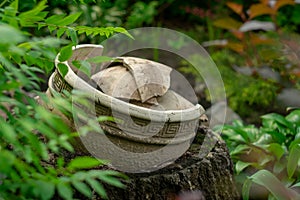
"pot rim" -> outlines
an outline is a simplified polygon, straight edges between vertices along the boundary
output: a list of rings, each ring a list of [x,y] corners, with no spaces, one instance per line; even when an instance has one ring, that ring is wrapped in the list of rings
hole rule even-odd
[[[75,73],[71,68],[68,61],[61,62],[58,60],[60,53],[58,53],[55,59],[55,66],[59,74],[62,75],[58,69],[58,64],[61,63],[65,64],[68,68],[68,71],[64,78],[66,82],[72,86],[75,89],[86,91],[89,96],[96,102],[98,102],[103,105],[110,108],[114,111],[123,113],[132,116],[148,120],[152,120],[162,122],[162,121],[171,122],[186,121],[198,119],[201,115],[205,113],[204,109],[199,103],[190,108],[181,110],[165,110],[167,111],[154,110],[147,108],[138,106],[118,99],[103,93],[90,85],[78,76]],[[73,51],[77,49],[84,48],[96,48],[103,49],[103,45],[87,44],[80,44],[72,47]],[[49,87],[52,87],[52,81],[54,74],[52,74],[49,80]]]

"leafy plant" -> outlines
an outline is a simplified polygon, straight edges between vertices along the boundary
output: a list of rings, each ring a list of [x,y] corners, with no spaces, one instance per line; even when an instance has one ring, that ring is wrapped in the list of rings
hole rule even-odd
[[[156,14],[156,7],[158,6],[158,2],[156,1],[152,1],[149,3],[148,4],[141,1],[137,1],[132,7],[132,10],[130,14],[127,19],[127,27],[131,28],[143,26],[141,25],[146,24],[148,25],[152,23]]]
[[[71,153],[75,151],[71,141],[79,135],[64,122],[65,118],[51,112],[44,106],[39,103],[32,97],[38,95],[44,104],[65,114],[69,120],[72,116],[72,100],[77,99],[85,106],[85,100],[74,90],[72,95],[65,92],[63,96],[56,94],[50,99],[44,94],[40,92],[40,85],[43,80],[41,74],[52,72],[54,65],[54,59],[63,44],[67,46],[62,48],[60,60],[67,59],[70,55],[70,45],[78,43],[77,35],[85,34],[110,36],[113,32],[121,32],[128,33],[122,28],[99,28],[71,26],[79,17],[81,13],[73,13],[68,15],[48,16],[47,7],[47,1],[42,1],[34,7],[24,11],[19,11],[19,1],[15,0],[8,5],[7,1],[1,2],[0,15],[1,20],[0,27],[0,136],[0,199],[52,199],[58,197],[65,199],[72,199],[76,191],[89,198],[96,194],[100,195],[104,199],[108,198],[101,182],[107,184],[118,187],[125,187],[120,179],[127,179],[121,173],[113,171],[90,169],[108,163],[91,157],[77,157],[72,160],[64,159],[62,151]],[[40,29],[48,29],[51,33],[55,32],[56,37],[47,35],[40,37],[34,34]],[[98,126],[93,126],[92,122],[81,129],[90,130],[100,131]],[[61,38],[65,34],[72,42]],[[99,120],[107,119],[100,116]]]
[[[262,0],[258,2],[252,2],[240,4],[230,1],[226,3],[227,6],[232,12],[230,16],[220,18],[214,21],[215,26],[226,30],[225,36],[229,37],[232,39],[218,40],[205,42],[204,44],[208,46],[221,46],[232,50],[242,56],[245,61],[242,65],[251,67],[251,76],[258,76],[259,67],[264,66],[268,66],[282,75],[283,80],[296,85],[299,78],[299,72],[295,68],[299,67],[297,61],[295,64],[295,60],[299,60],[296,53],[298,50],[297,38],[291,37],[293,29],[287,29],[285,24],[279,20],[287,17],[286,10],[296,11],[299,7],[294,1],[278,0],[280,1],[272,2]],[[293,67],[286,67],[290,65]],[[293,19],[291,15],[290,19]]]
[[[222,77],[224,84],[226,92],[226,96],[228,101],[229,106],[242,117],[247,118],[253,122],[257,122],[257,115],[263,110],[271,110],[274,104],[277,92],[279,87],[270,81],[266,81],[262,79],[237,73],[229,67],[233,62],[237,65],[243,61],[239,57],[232,52],[227,49],[221,49],[223,50],[216,51],[210,54],[213,60],[214,60]],[[184,73],[191,75],[193,75],[198,84],[204,82],[202,77],[199,76],[199,74],[194,67],[193,67],[187,62],[183,60],[180,70]],[[209,100],[209,91],[205,90],[204,98]],[[194,59],[193,56],[197,57],[199,55],[191,55],[191,59]]]
[[[227,2],[226,4],[235,14],[239,16],[238,19],[233,17],[224,17],[213,22],[215,26],[221,28],[228,30],[237,41],[228,41],[223,45],[228,48],[229,48],[238,53],[247,59],[247,64],[250,66],[257,65],[263,61],[259,52],[258,53],[258,48],[260,45],[268,48],[263,51],[267,51],[276,58],[278,54],[274,49],[268,47],[276,45],[276,40],[266,37],[266,35],[258,33],[253,32],[259,30],[270,31],[275,31],[277,27],[275,26],[276,21],[276,17],[280,8],[289,5],[293,5],[295,1],[290,1],[282,0],[276,1],[275,5],[270,6],[268,1],[261,0],[259,3],[254,3],[247,7],[243,5],[232,2]],[[262,16],[267,16],[265,15],[269,16],[269,22],[267,21],[258,20],[256,19]]]
[[[299,198],[299,194],[292,190],[299,186],[300,180],[299,181],[300,147],[300,140],[299,136],[300,132],[300,110],[296,109],[286,116],[279,115],[274,113],[268,114],[262,116],[262,126],[258,128],[253,125],[245,125],[239,121],[235,121],[233,125],[226,125],[222,131],[223,137],[228,145],[232,159],[235,163],[235,168],[236,174],[246,173],[250,176],[244,181],[243,190],[243,198],[248,200],[251,183],[255,183],[264,187],[270,192],[269,198],[282,199],[295,199],[295,197]]]

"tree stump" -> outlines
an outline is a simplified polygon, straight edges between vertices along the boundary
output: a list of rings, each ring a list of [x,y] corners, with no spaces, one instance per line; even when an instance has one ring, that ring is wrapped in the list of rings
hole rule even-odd
[[[209,129],[205,127],[201,126],[198,130],[196,138],[189,150],[174,163],[164,168],[154,172],[139,174],[127,174],[130,179],[125,190],[112,187],[108,187],[106,188],[108,195],[111,200],[173,200],[177,199],[184,200],[188,200],[192,198],[187,198],[188,192],[186,192],[187,195],[182,194],[182,198],[177,198],[181,191],[196,191],[194,194],[200,196],[192,199],[221,200],[230,200],[239,199],[239,195],[236,188],[233,177],[233,164],[230,158],[228,150],[224,141]],[[200,147],[203,141],[205,136],[209,138],[209,145],[205,141],[206,146]],[[202,153],[204,149],[211,150],[204,156],[199,156],[200,148]],[[201,198],[201,192],[204,197]]]
[[[233,177],[233,165],[226,144],[220,137],[220,136],[214,133],[208,128],[204,126],[199,126],[195,139],[189,150],[173,163],[166,167],[150,173],[130,174],[126,174],[130,179],[125,183],[127,187],[125,189],[121,189],[106,185],[105,189],[110,200],[196,200],[236,200],[240,199],[239,194],[235,185]],[[66,160],[70,160],[77,156],[85,155],[84,151],[78,151],[74,154],[69,152],[61,152]],[[200,196],[197,198],[177,198],[179,194],[186,191],[195,191],[195,195]],[[81,199],[82,195],[76,192],[75,197]],[[95,195],[92,199],[101,199],[100,197]],[[68,124],[72,122],[66,121],[64,122]],[[190,193],[186,192],[187,196]]]

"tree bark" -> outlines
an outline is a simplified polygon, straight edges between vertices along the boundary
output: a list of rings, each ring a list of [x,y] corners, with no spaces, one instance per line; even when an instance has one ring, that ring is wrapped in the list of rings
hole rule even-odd
[[[197,199],[216,200],[230,200],[239,199],[239,195],[235,186],[233,175],[233,165],[229,155],[229,153],[225,143],[220,137],[207,128],[202,126],[198,130],[197,136],[190,149],[174,163],[164,168],[154,172],[139,174],[127,174],[130,178],[126,189],[119,189],[111,187],[106,188],[108,195],[111,200],[173,200],[178,199],[187,200],[190,198],[176,198],[182,191],[197,191],[200,195],[200,191],[205,198],[200,198],[201,194]],[[202,156],[198,156],[201,147]],[[208,142],[203,143],[205,136],[207,140]],[[205,150],[209,151],[206,155]]]

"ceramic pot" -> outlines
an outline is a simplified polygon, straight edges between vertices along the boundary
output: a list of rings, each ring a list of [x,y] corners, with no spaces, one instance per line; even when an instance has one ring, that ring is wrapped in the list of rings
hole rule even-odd
[[[68,73],[63,77],[58,69],[52,74],[49,80],[49,93],[58,92],[62,93],[65,89],[70,92],[74,89],[81,90],[89,94],[92,104],[93,112],[92,117],[105,116],[112,116],[118,119],[117,121],[104,121],[99,124],[106,134],[102,134],[91,132],[84,136],[80,136],[80,141],[75,145],[84,146],[89,153],[101,159],[111,160],[111,165],[122,171],[135,173],[151,171],[161,168],[171,163],[183,154],[189,147],[195,135],[195,131],[197,127],[199,118],[205,112],[201,105],[197,104],[187,109],[179,110],[155,110],[132,104],[105,94],[96,88],[94,84],[89,84],[88,78],[84,76],[79,77],[77,69],[72,66],[72,61],[77,59],[82,60],[101,55],[103,48],[101,45],[79,45],[73,48],[73,55],[68,61],[64,62],[68,67]],[[56,66],[58,66],[58,55],[55,61]],[[76,115],[80,113],[72,113]],[[91,66],[95,68],[98,66]]]

